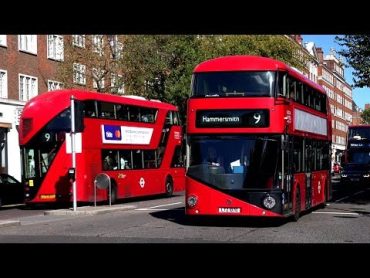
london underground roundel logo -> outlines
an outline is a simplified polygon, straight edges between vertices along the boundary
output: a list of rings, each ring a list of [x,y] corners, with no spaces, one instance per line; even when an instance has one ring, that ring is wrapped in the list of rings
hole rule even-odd
[[[145,180],[142,176],[139,181],[139,184],[141,188],[144,188],[145,184]]]
[[[117,138],[121,138],[121,134],[120,130],[116,130],[115,133],[115,137]]]

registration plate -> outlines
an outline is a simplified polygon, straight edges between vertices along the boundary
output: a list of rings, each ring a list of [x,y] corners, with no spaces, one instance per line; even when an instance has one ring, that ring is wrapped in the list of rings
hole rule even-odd
[[[237,214],[241,213],[241,208],[237,207],[219,207],[218,212],[221,213],[233,213]]]

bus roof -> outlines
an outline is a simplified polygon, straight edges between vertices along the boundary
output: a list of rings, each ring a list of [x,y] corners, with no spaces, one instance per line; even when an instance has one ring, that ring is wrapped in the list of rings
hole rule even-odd
[[[174,105],[167,103],[149,100],[142,97],[137,97],[115,95],[107,93],[101,93],[89,91],[73,89],[67,89],[65,90],[49,91],[36,96],[29,101],[26,105],[36,102],[41,101],[49,102],[53,104],[53,107],[60,104],[64,108],[68,107],[70,102],[70,96],[74,96],[76,100],[96,100],[115,103],[119,103],[146,107],[163,109],[174,110],[178,111],[178,108]]]
[[[257,71],[268,70],[275,71],[279,70],[286,71],[292,76],[325,94],[325,90],[321,86],[310,80],[305,76],[296,70],[284,63],[280,61],[270,58],[258,56],[244,55],[234,55],[232,56],[225,56],[212,59],[205,61],[201,63],[196,66],[193,72],[195,73],[206,72],[212,72],[243,71]]]

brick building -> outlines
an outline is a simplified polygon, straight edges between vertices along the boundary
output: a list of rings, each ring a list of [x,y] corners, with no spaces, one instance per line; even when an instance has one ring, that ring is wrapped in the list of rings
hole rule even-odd
[[[344,71],[343,64],[336,56],[334,50],[331,50],[329,54],[324,57],[323,49],[317,48],[319,63],[319,78],[318,83],[323,86],[329,98],[329,102],[332,115],[332,156],[334,161],[340,161],[340,159],[346,146],[346,142],[348,126],[352,124],[353,112],[353,108],[352,87],[344,80]]]
[[[352,124],[353,114],[353,110],[352,87],[344,80],[344,74],[343,63],[337,58],[333,49],[325,57],[322,48],[316,47],[314,42],[303,43],[301,35],[289,35],[297,44],[301,46],[302,54],[309,55],[312,59],[307,62],[306,68],[302,73],[308,77],[311,80],[321,85],[326,91],[329,101],[332,117],[332,162],[339,161],[345,149],[348,125]]]
[[[362,121],[361,115],[363,111],[361,108],[359,108],[353,101],[353,109],[352,114],[353,112],[352,123],[354,125],[358,125],[363,124],[363,119]],[[365,108],[366,110],[366,106],[365,104]]]
[[[63,60],[63,37],[52,35],[0,35],[0,172],[8,173],[18,179],[20,179],[20,152],[18,138],[17,126],[19,122],[19,116],[27,100],[41,93],[60,85],[54,78],[56,71],[56,66],[58,62]]]
[[[56,78],[58,65],[62,63],[71,68],[69,77],[64,86],[93,90],[108,91],[124,95],[124,88],[122,80],[122,74],[117,71],[104,72],[99,66],[99,61],[105,64],[105,59],[110,59],[109,64],[113,64],[119,57],[122,49],[121,36],[115,35],[71,35],[67,36],[55,35],[0,35],[0,172],[8,173],[18,179],[21,178],[20,153],[17,127],[19,123],[19,117],[26,102],[33,97],[44,92],[63,88],[64,84]],[[66,50],[73,54],[69,60],[64,59]],[[84,51],[89,55],[77,56]]]

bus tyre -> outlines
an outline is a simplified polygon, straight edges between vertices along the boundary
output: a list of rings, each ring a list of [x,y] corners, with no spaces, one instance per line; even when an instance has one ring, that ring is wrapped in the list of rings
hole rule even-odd
[[[171,197],[173,194],[174,188],[173,181],[171,176],[169,176],[166,178],[165,187],[165,193],[166,197]]]
[[[294,221],[297,222],[300,216],[301,210],[301,200],[300,191],[298,187],[297,186],[295,197],[295,208],[293,218]]]

